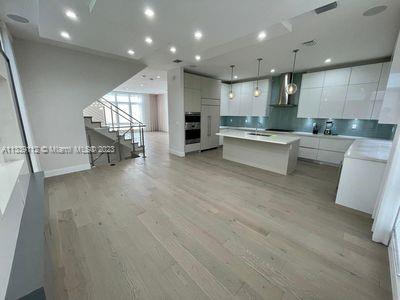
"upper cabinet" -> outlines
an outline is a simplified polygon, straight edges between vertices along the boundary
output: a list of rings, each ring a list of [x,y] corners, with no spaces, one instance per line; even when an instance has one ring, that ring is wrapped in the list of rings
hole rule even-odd
[[[314,73],[307,73],[303,75],[301,84],[302,88],[318,88],[323,87],[325,75],[325,72],[316,72]]]
[[[382,99],[385,92],[388,75],[389,63],[379,63],[370,65],[358,66],[304,74],[301,86],[298,113],[298,118],[303,118],[307,117],[316,118],[357,119],[377,119],[382,105]]]
[[[184,87],[187,88],[198,90],[200,90],[200,76],[188,73],[184,73]]]
[[[219,80],[214,79],[206,77],[200,77],[201,98],[206,99],[220,99],[221,95],[221,81]]]
[[[391,64],[389,77],[384,98],[379,116],[379,123],[394,124],[400,124],[400,82],[399,78],[400,70],[400,32],[399,34],[393,56],[393,60]]]
[[[351,68],[341,68],[343,69],[339,69],[329,70],[325,72],[324,84],[322,85],[325,87],[333,87],[337,86],[348,85],[350,77],[351,72]]]
[[[262,94],[258,97],[254,97],[253,93],[256,86],[256,81],[238,83],[232,84],[232,90],[235,96],[232,100],[227,97],[230,90],[230,84],[223,84],[223,88],[221,90],[221,116],[258,116],[262,117],[268,115],[268,104],[270,97],[270,80],[266,79],[259,81],[259,88]]]
[[[372,83],[379,82],[380,76],[381,75],[382,63],[377,63],[379,64],[375,64],[359,66],[351,68],[352,69],[350,79],[350,84],[357,84]]]

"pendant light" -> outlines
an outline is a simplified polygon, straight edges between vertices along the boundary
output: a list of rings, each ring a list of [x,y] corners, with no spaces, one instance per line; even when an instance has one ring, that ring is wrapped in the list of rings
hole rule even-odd
[[[259,80],[260,70],[260,66],[262,59],[263,58],[259,58],[257,59],[258,61],[258,71],[257,76],[256,87],[254,91],[254,97],[258,97],[260,96],[262,92],[260,88],[259,87]]]
[[[295,68],[297,52],[300,50],[298,49],[294,49],[296,50],[293,50],[294,55],[293,66],[292,72],[291,81],[286,87],[286,91],[288,95],[292,95],[296,93],[297,91],[297,86],[293,81]]]
[[[233,73],[233,72],[235,65],[232,65],[230,66],[231,70],[231,77],[230,86],[230,90],[228,94],[229,99],[232,100],[234,100],[232,99],[236,96],[235,95],[232,89]]]

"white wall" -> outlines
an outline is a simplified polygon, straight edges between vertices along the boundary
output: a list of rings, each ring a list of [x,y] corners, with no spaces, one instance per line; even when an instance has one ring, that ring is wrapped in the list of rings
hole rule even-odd
[[[59,146],[87,146],[82,112],[84,108],[134,75],[146,66],[137,61],[97,55],[26,40],[14,39],[14,49],[18,66],[28,112],[36,145]],[[89,168],[89,156],[75,153],[70,155],[40,154],[39,159],[46,176],[51,176]]]
[[[183,68],[180,67],[175,69],[169,70],[167,75],[168,85],[168,116],[169,138],[169,152],[178,156],[185,157],[184,145],[185,141],[184,132],[185,132],[184,127],[184,75]]]
[[[168,132],[168,95],[166,94],[160,94],[158,96],[157,94],[157,99],[158,119],[158,129],[159,131]]]

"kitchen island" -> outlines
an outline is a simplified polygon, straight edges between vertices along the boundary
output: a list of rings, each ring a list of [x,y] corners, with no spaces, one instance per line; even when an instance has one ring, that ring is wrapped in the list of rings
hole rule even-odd
[[[280,174],[285,175],[292,173],[296,169],[299,144],[300,138],[295,136],[252,131],[252,132],[237,130],[226,130],[216,134],[223,137],[223,158],[229,160]]]

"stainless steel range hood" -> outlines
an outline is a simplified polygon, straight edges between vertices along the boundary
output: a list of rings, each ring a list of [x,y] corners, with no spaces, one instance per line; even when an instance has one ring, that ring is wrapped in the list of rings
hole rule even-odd
[[[292,107],[296,106],[293,102],[294,98],[293,100],[294,95],[289,95],[286,91],[286,86],[290,83],[292,79],[293,73],[285,73],[281,75],[280,80],[281,82],[279,95],[277,101],[276,99],[276,103],[271,105],[271,106],[276,107]]]

